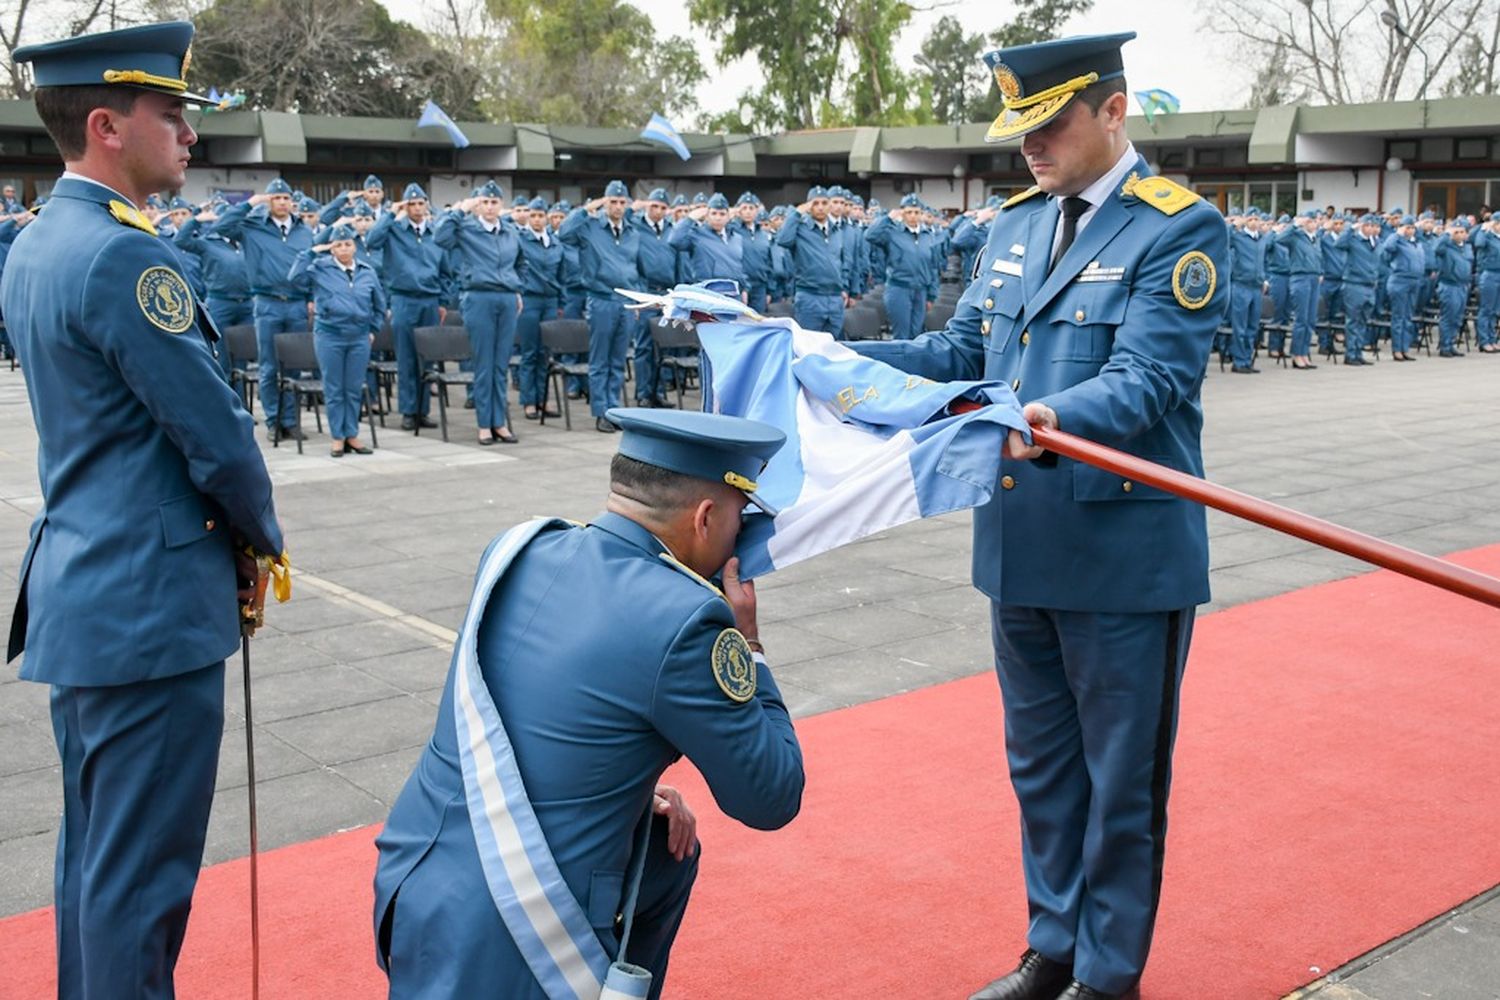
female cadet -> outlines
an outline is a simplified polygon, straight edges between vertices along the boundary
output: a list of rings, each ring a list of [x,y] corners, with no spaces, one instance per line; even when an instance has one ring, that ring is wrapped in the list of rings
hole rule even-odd
[[[520,396],[526,420],[537,420],[544,399],[547,376],[547,358],[540,339],[540,323],[561,317],[565,262],[563,245],[548,228],[548,204],[538,196],[530,202],[526,212],[518,208],[514,214],[516,221],[522,223],[520,245],[526,264],[523,284],[522,309],[518,324],[520,351]],[[549,417],[559,416],[558,412],[549,409],[545,415]]]
[[[356,258],[355,233],[350,226],[338,225],[329,230],[329,241],[299,252],[287,278],[295,283],[306,271],[310,276],[315,307],[314,346],[322,374],[332,443],[330,453],[336,459],[349,451],[366,456],[372,451],[358,439],[361,397],[374,334],[385,320],[386,300],[374,268]]]
[[[492,180],[477,189],[475,196],[460,202],[443,214],[435,234],[437,244],[447,250],[455,250],[463,272],[462,310],[473,349],[473,397],[479,444],[514,443],[518,440],[507,420],[508,370],[522,304],[521,292],[525,267],[517,228],[501,216],[504,200],[503,190]]]

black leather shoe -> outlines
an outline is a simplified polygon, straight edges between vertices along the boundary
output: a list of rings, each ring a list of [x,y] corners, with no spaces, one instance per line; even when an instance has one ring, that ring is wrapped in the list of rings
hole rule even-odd
[[[607,418],[601,416],[596,419],[596,430],[605,433],[614,433],[618,431],[619,427]]]
[[[970,996],[969,1000],[1057,1000],[1059,991],[1067,988],[1072,976],[1072,966],[1056,962],[1031,949],[1026,949],[1015,971],[989,984]]]
[[[279,430],[281,440],[289,440],[293,441],[305,439],[305,435],[299,426],[295,425],[284,426]]]
[[[1139,990],[1135,986],[1123,993],[1110,993],[1094,989],[1074,979],[1062,993],[1057,996],[1054,1000],[1139,1000]]]
[[[646,404],[652,408],[669,409],[676,409],[675,404],[662,397],[655,397]]]
[[[467,398],[464,403],[464,409],[472,410],[476,407],[472,398]]]
[[[1251,374],[1260,373],[1261,370],[1253,366],[1243,366],[1235,365],[1230,368],[1232,373],[1241,374]]]
[[[413,431],[417,429],[417,420],[415,416],[411,415],[403,415],[401,422],[401,429],[405,431]]]
[[[1362,366],[1368,364],[1362,357],[1345,358],[1345,365]]]

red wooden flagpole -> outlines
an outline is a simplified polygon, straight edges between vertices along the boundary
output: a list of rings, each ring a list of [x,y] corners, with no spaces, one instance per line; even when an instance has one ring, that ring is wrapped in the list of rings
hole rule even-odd
[[[1500,608],[1500,579],[1367,535],[1081,438],[1065,432],[1032,426],[1034,443],[1048,450],[1237,516],[1495,607]]]

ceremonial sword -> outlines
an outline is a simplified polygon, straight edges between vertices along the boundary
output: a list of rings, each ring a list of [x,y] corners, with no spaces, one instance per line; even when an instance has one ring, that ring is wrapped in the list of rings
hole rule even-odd
[[[260,955],[258,917],[258,832],[256,798],[256,784],[250,658],[250,640],[264,620],[264,604],[269,573],[257,571],[254,589],[254,595],[250,602],[241,606],[242,661],[247,769],[250,905],[252,977],[252,1000],[259,999]]]

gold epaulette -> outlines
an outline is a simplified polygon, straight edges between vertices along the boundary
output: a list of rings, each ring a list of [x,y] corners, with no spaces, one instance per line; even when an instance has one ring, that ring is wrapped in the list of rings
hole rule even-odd
[[[111,215],[121,223],[141,230],[152,236],[157,236],[158,232],[152,223],[138,210],[120,200],[111,200],[108,205]]]
[[[1132,175],[1121,192],[1125,197],[1133,197],[1166,215],[1171,216],[1202,199],[1200,195],[1164,177],[1154,176],[1139,178]]]
[[[1026,190],[1013,196],[1004,202],[1001,207],[1003,211],[1023,202],[1041,192],[1042,189],[1038,186],[1034,186]]]
[[[658,555],[666,563],[705,587],[721,598],[725,597],[723,591],[708,580],[667,552],[663,552]]]

